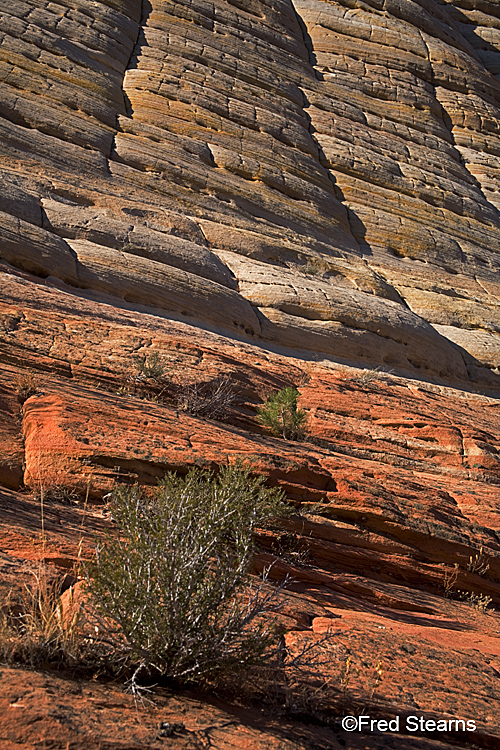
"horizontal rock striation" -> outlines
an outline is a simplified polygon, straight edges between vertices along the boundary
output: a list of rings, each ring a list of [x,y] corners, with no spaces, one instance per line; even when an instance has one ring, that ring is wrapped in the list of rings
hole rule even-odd
[[[498,14],[491,2],[487,7],[491,15],[470,10],[474,3],[391,2],[327,3],[297,0],[296,7],[305,24],[311,60],[320,82],[308,96],[311,122],[322,153],[322,163],[331,171],[350,211],[353,232],[362,247],[367,246],[367,262],[394,286],[411,310],[436,326],[445,337],[450,326],[450,339],[493,366],[498,346],[498,206],[500,88],[479,49],[484,46],[474,24],[498,27]],[[474,345],[474,330],[488,336],[489,354]]]
[[[500,27],[495,3],[370,0],[307,0],[245,3],[156,0],[116,2],[13,0],[0,16],[0,124],[2,240],[0,258],[21,269],[195,320],[262,341],[345,360],[370,362],[434,376],[496,384],[499,359],[498,243],[500,238],[498,184],[500,152],[499,117]]]
[[[118,483],[154,484],[168,469],[183,474],[195,465],[210,470],[240,460],[284,490],[298,512],[281,522],[279,530],[259,530],[255,570],[273,562],[272,576],[281,581],[289,574],[280,617],[289,654],[320,641],[326,650],[312,651],[313,690],[319,681],[328,726],[318,727],[317,703],[307,704],[300,716],[293,712],[293,726],[301,732],[288,747],[308,749],[303,718],[315,717],[315,747],[332,747],[333,721],[347,703],[369,713],[374,703],[384,715],[474,716],[478,729],[467,738],[471,748],[497,747],[499,738],[497,684],[500,667],[500,402],[496,398],[390,374],[287,356],[173,318],[165,313],[123,301],[121,308],[111,296],[11,269],[0,275],[0,588],[5,594],[30,582],[32,565],[48,564],[55,582],[70,586],[76,561],[91,557],[96,542],[114,523],[101,499]],[[94,721],[82,696],[89,690],[107,690],[109,685],[81,678],[77,696],[54,692],[63,676],[57,670],[23,673],[30,686],[22,701],[31,725],[12,720],[20,671],[3,668],[0,698],[6,705],[0,719],[0,736],[33,750],[38,747],[43,716],[43,742],[82,747],[102,736],[102,747],[118,750],[129,737],[135,749],[156,747],[158,720],[140,740],[135,713],[132,718],[122,699],[111,707],[120,732],[117,740],[109,735],[110,720]],[[305,441],[291,442],[270,435],[258,424],[256,409],[268,395],[291,383],[299,386],[299,406],[307,412]],[[237,397],[221,421],[188,412],[172,395],[189,384],[218,378],[228,378]],[[454,732],[443,743],[401,734],[393,746],[423,750],[462,747],[464,735]],[[274,747],[267,718],[265,730],[246,710],[244,725],[250,732],[247,748]],[[164,385],[140,377],[140,364],[156,353],[164,365]],[[181,714],[186,727],[193,728],[210,705],[197,695]],[[68,239],[83,264],[85,245],[120,252],[82,239]],[[79,586],[61,596],[61,605],[76,611]],[[290,725],[285,714],[277,720],[277,749]],[[352,677],[344,690],[342,680],[352,661]],[[373,691],[377,663],[384,675]],[[241,747],[242,730],[227,747]],[[306,301],[319,307],[319,294]]]
[[[228,712],[199,698],[169,695],[138,717],[131,702],[108,683],[2,668],[0,736],[9,747],[160,748],[159,724],[181,719],[186,730],[173,739],[179,747],[294,748],[366,747],[366,736],[338,732],[339,711],[475,719],[478,730],[465,738],[472,748],[499,747],[498,676],[500,672],[500,467],[499,334],[500,14],[498,2],[482,0],[8,0],[0,17],[0,590],[15,593],[46,563],[63,592],[113,523],[102,501],[118,482],[153,484],[170,469],[184,475],[193,465],[211,470],[240,460],[284,490],[297,512],[273,530],[259,530],[254,573],[271,563],[274,579],[292,579],[282,595],[285,651],[291,656],[305,647],[315,683],[298,691],[299,713],[288,683],[289,714],[269,717],[233,705]],[[287,386],[296,386],[307,417],[305,440],[292,442],[270,435],[256,417],[266,397]],[[450,732],[447,736],[371,735],[370,747],[433,750],[463,746],[463,734]],[[208,385],[222,382],[229,391],[224,418],[203,411]],[[164,375],[147,379],[144,364],[157,362]],[[78,606],[72,590],[62,594],[61,607]]]

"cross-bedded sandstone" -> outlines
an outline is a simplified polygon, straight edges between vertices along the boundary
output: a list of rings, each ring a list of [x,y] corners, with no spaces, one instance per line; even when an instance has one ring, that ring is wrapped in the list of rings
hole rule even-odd
[[[411,2],[290,0],[249,3],[170,1],[111,3],[12,2],[1,18],[1,119],[4,187],[0,209],[28,223],[12,227],[6,216],[2,258],[12,264],[86,288],[114,290],[117,296],[234,328],[235,313],[240,316],[240,329],[260,341],[280,341],[295,349],[318,350],[328,355],[494,383],[490,371],[498,366],[498,155],[498,15],[493,4]],[[277,293],[270,304],[248,292],[258,267],[257,260],[269,267],[269,286],[279,277],[292,278],[297,301],[292,316],[288,299]],[[224,301],[228,291],[216,287],[210,292],[221,311],[214,319],[193,294],[180,309],[175,299],[178,284],[205,289],[206,284],[174,269],[181,269],[235,290],[232,308]],[[321,324],[311,317],[311,284],[303,275],[313,269],[322,293],[346,309],[339,317],[335,302]],[[155,274],[164,293],[161,300],[143,278]],[[366,319],[381,320],[389,333],[376,332]],[[412,336],[406,341],[404,320],[413,312]],[[235,253],[241,260],[228,266],[223,253]],[[438,368],[434,352],[436,346],[444,351]],[[126,253],[113,256],[106,247]]]

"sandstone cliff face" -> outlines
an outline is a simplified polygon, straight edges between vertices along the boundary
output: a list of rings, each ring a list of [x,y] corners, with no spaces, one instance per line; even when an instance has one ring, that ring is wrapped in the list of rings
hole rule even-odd
[[[498,243],[500,236],[498,184],[500,150],[499,123],[500,18],[497,3],[371,0],[248,2],[200,2],[160,0],[29,2],[14,0],[1,15],[0,84],[2,174],[0,258],[17,267],[136,304],[145,305],[261,341],[342,359],[495,386],[499,362]]]
[[[10,0],[0,19],[0,590],[19,585],[34,559],[63,577],[111,524],[100,501],[116,482],[153,482],[166,471],[244,460],[283,489],[301,511],[284,530],[290,549],[277,536],[262,531],[257,566],[275,560],[275,576],[292,575],[283,615],[289,652],[336,633],[322,664],[314,664],[314,677],[333,691],[328,721],[321,727],[173,696],[136,718],[133,706],[118,688],[2,667],[0,739],[4,747],[160,748],[159,721],[184,721],[187,732],[171,739],[173,746],[291,750],[319,748],[442,750],[463,745],[463,736],[348,736],[333,721],[346,697],[342,679],[350,656],[354,673],[346,698],[356,710],[368,705],[382,714],[475,718],[478,732],[465,738],[472,748],[498,748],[500,648],[499,238],[500,9],[489,0],[213,0]],[[240,399],[225,422],[207,420],[130,392],[139,361],[155,353],[164,357],[175,385],[229,376]],[[263,433],[255,409],[272,392],[291,384],[299,386],[301,407],[307,411],[307,440],[293,444]],[[93,505],[62,505],[59,499],[88,491]],[[43,548],[40,540],[40,487],[46,491]],[[386,675],[374,698],[374,668],[380,660]],[[392,374],[356,368],[367,364],[393,370]]]

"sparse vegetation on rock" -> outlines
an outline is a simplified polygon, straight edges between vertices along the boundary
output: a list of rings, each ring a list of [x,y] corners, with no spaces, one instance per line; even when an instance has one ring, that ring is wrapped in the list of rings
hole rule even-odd
[[[216,477],[198,470],[191,470],[184,479],[170,473],[153,489],[145,490],[137,486],[121,486],[113,492],[112,511],[117,533],[109,536],[97,551],[97,560],[90,570],[90,587],[99,611],[120,627],[118,645],[135,668],[133,686],[141,675],[154,674],[184,682],[240,669],[259,661],[277,641],[272,626],[260,616],[276,605],[276,588],[266,590],[266,573],[260,586],[250,586],[248,576],[254,550],[253,533],[257,525],[288,512],[282,491],[263,487],[264,477],[253,478],[248,468],[224,467]]]
[[[264,426],[270,429],[274,436],[290,440],[300,440],[304,435],[304,427],[307,417],[306,412],[298,408],[297,403],[299,393],[297,389],[293,387],[287,387],[268,397],[264,405],[258,408],[258,421]]]
[[[174,393],[174,403],[181,410],[202,418],[223,420],[227,416],[228,412],[237,400],[238,396],[231,378],[227,377],[220,377],[204,382],[193,382],[178,386]]]
[[[500,43],[498,3],[487,0],[331,0],[280,2],[128,0],[3,2],[0,44],[6,64],[1,86],[0,297],[0,612],[6,662],[41,670],[0,669],[0,747],[28,750],[55,747],[151,750],[214,747],[283,750],[364,745],[412,750],[441,746],[500,747],[498,684],[500,649],[500,221]],[[129,698],[94,678],[110,648],[115,666],[141,681],[159,670],[105,617],[93,624],[91,603],[78,620],[77,596],[87,597],[83,581],[76,584],[74,610],[66,586],[113,525],[105,502],[117,481],[151,486],[167,467],[221,466],[238,456],[284,489],[299,512],[273,530],[259,530],[255,567],[273,564],[272,578],[295,580],[281,595],[282,662],[267,662],[277,697],[273,707],[244,671],[255,709],[230,706],[224,714],[197,689],[196,705],[160,689],[153,697],[165,703],[137,717]],[[342,735],[336,704],[354,715],[401,716],[400,734]],[[432,724],[440,715],[475,719],[477,732],[405,733],[403,717],[416,712]],[[284,403],[261,403],[286,383],[300,388],[290,401],[291,427],[284,418]],[[232,540],[205,565],[208,584],[239,545]],[[87,679],[66,679],[62,669],[98,658]],[[234,642],[240,647],[254,626],[259,649],[266,625],[257,615]],[[304,677],[291,672],[290,662],[304,652],[312,656]],[[253,601],[243,575],[233,606]],[[230,622],[230,599],[212,622]],[[151,559],[151,570],[163,564],[161,552]],[[333,640],[313,652],[326,632]],[[205,524],[193,509],[193,527]]]
[[[26,584],[20,592],[9,595],[0,608],[0,661],[7,664],[23,664],[35,669],[50,664],[62,667],[80,665],[84,663],[91,644],[83,636],[80,628],[81,622],[81,610],[76,608],[71,617],[64,617],[63,609],[59,593],[58,580],[46,565],[39,563],[31,572],[33,579],[30,585]]]
[[[381,367],[376,367],[374,368],[366,368],[353,373],[346,374],[345,378],[346,382],[354,383],[360,386],[368,386],[374,384],[392,374],[392,370]]]
[[[132,395],[147,400],[166,404],[203,419],[225,420],[232,406],[238,401],[238,394],[233,381],[231,377],[222,375],[206,380],[186,380],[181,373],[173,372],[167,359],[158,352],[154,352],[150,355],[136,360],[135,365],[136,372],[128,377],[127,385],[121,386],[118,390],[118,395]]]
[[[22,406],[27,399],[39,392],[39,378],[30,370],[21,373],[17,376],[15,384],[18,400],[21,405]]]
[[[152,354],[141,359],[138,359],[136,363],[138,372],[135,379],[138,381],[149,380],[160,381],[164,379],[169,369],[168,361],[159,352],[155,351]]]

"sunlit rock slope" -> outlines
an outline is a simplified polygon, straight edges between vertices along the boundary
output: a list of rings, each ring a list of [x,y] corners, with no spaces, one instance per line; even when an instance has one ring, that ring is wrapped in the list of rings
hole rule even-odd
[[[138,716],[120,687],[49,672],[0,669],[1,748],[145,749],[166,746],[158,731],[161,722],[182,720],[186,731],[171,739],[173,748],[216,746],[222,750],[400,749],[496,748],[500,742],[498,688],[500,669],[500,280],[500,4],[484,0],[78,0],[8,0],[0,11],[0,590],[4,596],[32,578],[33,565],[47,564],[61,587],[75,581],[80,555],[91,557],[96,540],[112,523],[102,501],[117,482],[153,483],[166,472],[242,461],[283,489],[297,510],[280,532],[259,531],[256,570],[271,562],[277,580],[290,576],[282,613],[287,653],[322,641],[331,632],[322,663],[313,663],[314,690],[267,713],[226,703],[169,694]],[[475,734],[371,736],[340,731],[341,711],[366,709],[388,718],[398,715],[474,719]],[[307,417],[305,440],[292,443],[266,433],[257,419],[257,408],[273,391],[296,385]],[[235,398],[222,421],[184,410],[182,389],[224,379]],[[138,387],[139,364],[159,355],[172,393],[165,401],[157,383]],[[309,695],[329,701],[320,719]]]
[[[409,0],[276,0],[271,1],[72,0],[11,0],[0,14],[1,259],[17,268],[222,330],[259,343],[452,380],[480,382],[482,387],[495,387],[500,362],[498,289],[500,121],[500,11],[497,2]]]
[[[464,390],[381,372],[301,359],[257,348],[253,343],[209,331],[195,333],[190,324],[96,300],[93,293],[59,288],[24,272],[1,273],[0,334],[0,593],[4,595],[34,577],[29,573],[45,562],[61,585],[78,569],[78,559],[92,555],[95,542],[112,523],[102,499],[117,483],[153,483],[169,469],[182,473],[194,466],[210,469],[240,460],[283,489],[298,511],[275,533],[259,532],[256,567],[273,562],[273,578],[291,578],[284,594],[283,622],[288,653],[320,643],[329,629],[333,635],[326,648],[314,653],[312,692],[290,692],[288,706],[269,697],[258,701],[259,711],[247,711],[219,700],[216,726],[208,697],[155,696],[156,707],[136,713],[119,687],[59,674],[56,670],[32,673],[0,667],[0,739],[3,748],[39,750],[42,740],[47,747],[110,750],[161,748],[157,730],[161,721],[182,721],[187,729],[171,747],[188,749],[205,746],[200,738],[209,726],[213,745],[221,750],[330,750],[341,746],[354,750],[447,750],[497,748],[500,741],[498,681],[500,664],[500,399]],[[204,419],[182,409],[182,402],[140,399],[134,390],[139,362],[155,353],[163,359],[167,380],[176,386],[229,377],[237,397],[223,420]],[[355,711],[388,718],[410,714],[432,719],[472,718],[478,725],[474,733],[365,735],[340,731],[341,713]],[[295,443],[265,434],[256,418],[256,407],[272,392],[292,383],[299,387],[299,405],[307,412],[306,439]],[[376,664],[382,664],[383,682],[377,683]],[[352,664],[349,684],[344,678]]]

